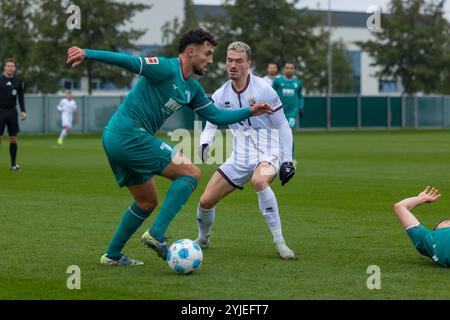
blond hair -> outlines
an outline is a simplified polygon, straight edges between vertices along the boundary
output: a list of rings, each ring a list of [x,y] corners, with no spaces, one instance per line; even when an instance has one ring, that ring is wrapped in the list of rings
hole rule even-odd
[[[243,42],[239,41],[235,41],[230,44],[227,49],[228,51],[231,50],[238,52],[245,52],[247,56],[247,59],[250,60],[251,58],[251,50],[250,46]]]

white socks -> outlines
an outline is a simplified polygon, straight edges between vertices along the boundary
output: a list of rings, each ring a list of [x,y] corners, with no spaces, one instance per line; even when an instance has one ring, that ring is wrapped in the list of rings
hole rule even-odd
[[[198,205],[197,214],[197,221],[198,225],[199,237],[202,240],[208,240],[211,232],[211,228],[215,218],[215,207],[214,207],[210,209],[204,209],[199,206]]]
[[[64,129],[63,129],[60,134],[59,139],[63,140],[67,135],[67,131]]]
[[[259,205],[260,210],[267,222],[270,230],[272,233],[274,242],[278,241],[283,239],[281,224],[276,197],[270,186],[257,193]]]

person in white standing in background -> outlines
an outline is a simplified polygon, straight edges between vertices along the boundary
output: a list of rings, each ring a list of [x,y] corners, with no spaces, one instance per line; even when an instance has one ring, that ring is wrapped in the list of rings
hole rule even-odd
[[[269,63],[267,67],[267,75],[262,78],[271,86],[272,86],[274,80],[278,77],[279,77],[277,64],[273,63]]]
[[[72,127],[73,118],[73,114],[77,111],[77,106],[75,101],[73,100],[71,91],[66,92],[66,98],[61,99],[57,107],[57,108],[61,113],[62,126],[63,128],[61,132],[58,140],[58,144],[62,145],[65,138]]]

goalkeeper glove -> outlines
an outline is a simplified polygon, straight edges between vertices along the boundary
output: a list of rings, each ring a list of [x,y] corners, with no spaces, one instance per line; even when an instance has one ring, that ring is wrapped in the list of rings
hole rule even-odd
[[[293,162],[285,162],[281,165],[280,169],[279,176],[281,183],[282,186],[288,182],[295,174],[295,170],[296,170],[294,165]]]
[[[199,148],[199,155],[202,161],[202,162],[206,162],[209,158],[209,152],[210,148],[208,144],[204,143]]]

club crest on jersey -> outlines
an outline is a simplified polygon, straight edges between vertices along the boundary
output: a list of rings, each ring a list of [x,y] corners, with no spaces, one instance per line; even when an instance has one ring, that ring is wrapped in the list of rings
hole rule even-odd
[[[159,61],[157,57],[145,57],[145,60],[147,64],[159,64]]]
[[[249,106],[252,107],[256,105],[256,99],[254,98],[250,98],[249,101]]]
[[[189,90],[185,90],[185,95],[186,93],[188,104],[190,102],[191,98],[191,92]]]

